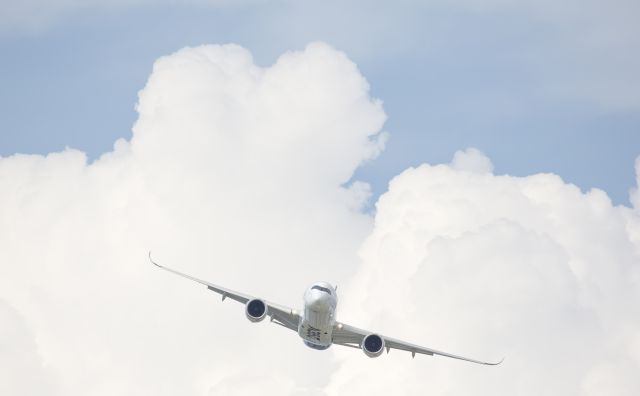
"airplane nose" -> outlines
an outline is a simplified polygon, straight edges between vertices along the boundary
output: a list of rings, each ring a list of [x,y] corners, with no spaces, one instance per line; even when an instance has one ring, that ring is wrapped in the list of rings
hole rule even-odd
[[[328,307],[329,297],[326,293],[318,292],[314,292],[309,295],[307,301],[307,306],[312,309],[317,310],[321,309],[325,309]]]

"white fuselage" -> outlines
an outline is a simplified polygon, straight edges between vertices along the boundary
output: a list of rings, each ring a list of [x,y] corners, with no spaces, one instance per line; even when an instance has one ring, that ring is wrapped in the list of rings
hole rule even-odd
[[[335,316],[337,304],[337,297],[335,288],[327,283],[321,282],[313,285],[304,293],[304,311],[298,327],[298,333],[307,346],[316,349],[326,349],[332,344],[332,332],[335,322]]]

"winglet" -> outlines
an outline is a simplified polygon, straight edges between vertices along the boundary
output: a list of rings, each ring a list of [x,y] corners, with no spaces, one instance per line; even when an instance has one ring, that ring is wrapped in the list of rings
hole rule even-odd
[[[151,251],[148,252],[149,261],[154,265],[161,268],[163,267],[161,266],[155,262],[153,260],[151,255]]]
[[[483,364],[488,365],[500,365],[505,359],[505,357],[504,357],[498,362],[493,363],[491,362],[486,362]]]

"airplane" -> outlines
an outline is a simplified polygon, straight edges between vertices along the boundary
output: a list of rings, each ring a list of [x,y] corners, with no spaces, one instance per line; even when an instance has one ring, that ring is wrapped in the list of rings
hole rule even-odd
[[[248,320],[255,323],[263,320],[268,316],[272,322],[294,331],[301,337],[305,345],[316,350],[326,350],[333,344],[360,349],[370,358],[379,357],[385,349],[388,354],[391,348],[410,352],[415,359],[415,354],[438,355],[484,365],[499,365],[504,359],[497,362],[487,362],[468,358],[416,345],[361,329],[336,321],[337,295],[336,288],[325,282],[316,282],[304,292],[304,309],[300,311],[276,304],[222,287],[158,264],[152,258],[149,251],[149,259],[152,264],[167,271],[199,283],[222,296],[222,301],[228,298],[245,305],[245,313]]]

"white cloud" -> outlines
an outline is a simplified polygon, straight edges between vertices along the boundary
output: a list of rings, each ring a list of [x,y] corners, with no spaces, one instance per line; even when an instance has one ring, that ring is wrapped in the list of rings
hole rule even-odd
[[[19,313],[4,301],[0,300],[0,352],[0,394],[8,395],[56,394],[54,381],[52,373],[44,367],[41,361],[34,336],[24,319]]]
[[[491,173],[493,170],[493,165],[489,159],[477,149],[473,148],[469,148],[462,151],[458,150],[455,154],[451,163],[451,167],[456,170],[478,173]]]
[[[300,52],[286,53],[269,69],[255,66],[248,51],[233,45],[189,48],[158,60],[140,97],[132,141],[117,141],[114,150],[88,166],[84,153],[73,150],[42,156],[17,155],[0,159],[0,348],[0,370],[10,375],[0,393],[85,395],[266,394],[458,394],[636,394],[640,388],[636,374],[640,366],[640,224],[637,197],[634,208],[612,206],[604,191],[583,192],[550,173],[518,178],[493,175],[491,161],[474,148],[455,153],[452,164],[411,168],[395,178],[378,202],[375,220],[359,212],[371,192],[360,181],[345,187],[356,167],[380,153],[384,139],[379,132],[386,117],[379,102],[370,98],[368,84],[345,55],[317,42]],[[145,261],[148,248],[160,262],[210,280],[281,303],[298,306],[304,286],[322,279],[341,285],[340,320],[418,343],[483,359],[508,358],[501,367],[484,367],[437,357],[415,357],[396,351],[375,360],[347,347],[320,352],[304,347],[294,334],[267,324],[249,325],[238,303],[224,302],[200,286],[155,269]]]
[[[387,358],[371,364],[350,353],[340,353],[341,363],[328,388],[329,394],[344,394],[356,388],[361,394],[410,394],[465,395],[469,394],[518,395],[560,394],[567,395],[634,395],[640,391],[640,382],[635,374],[640,368],[640,355],[637,347],[640,334],[640,271],[638,241],[631,241],[628,226],[638,227],[640,218],[628,207],[613,207],[606,194],[598,190],[583,193],[554,175],[542,174],[519,178],[485,173],[491,163],[476,150],[456,153],[452,165],[423,166],[407,170],[391,181],[389,191],[378,200],[375,228],[360,252],[363,262],[347,295],[343,297],[342,316],[394,337],[400,337],[432,347],[487,360],[507,358],[502,366],[488,368],[436,357],[412,360],[409,353],[391,351]],[[469,166],[459,166],[465,157],[482,164],[483,173],[469,172]]]
[[[297,391],[320,389],[330,373],[329,353],[319,354],[307,349],[297,337],[265,323],[251,326],[246,320],[241,305],[224,302],[204,288],[154,268],[147,262],[146,251],[152,249],[158,261],[221,284],[298,308],[305,286],[319,279],[345,284],[357,265],[356,249],[370,230],[371,219],[354,209],[362,206],[368,190],[361,182],[342,188],[357,166],[380,152],[378,134],[385,118],[380,103],[369,98],[367,83],[347,56],[319,42],[301,52],[286,53],[270,68],[255,67],[249,52],[235,45],[188,48],[158,60],[138,103],[139,116],[131,142],[117,141],[114,150],[88,166],[85,155],[73,149],[44,156],[20,155],[0,159],[0,297],[15,314],[0,315],[1,324],[20,329],[9,333],[2,343],[24,352],[25,364],[11,367],[23,377],[7,384],[3,394],[40,394],[36,379],[51,375],[61,395],[216,394],[241,382],[243,394],[279,389]],[[299,362],[320,358],[311,371]],[[23,390],[22,385],[34,378],[33,392]],[[15,354],[3,355],[0,364],[5,367]]]
[[[630,201],[632,204],[636,209],[640,209],[640,188],[637,186],[640,186],[640,157],[638,157],[635,162],[636,182],[636,186],[630,193]]]

